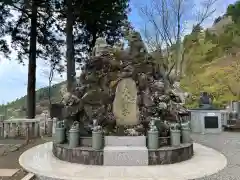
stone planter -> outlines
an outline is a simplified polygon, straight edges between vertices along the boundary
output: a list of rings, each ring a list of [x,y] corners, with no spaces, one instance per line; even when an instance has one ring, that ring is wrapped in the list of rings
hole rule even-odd
[[[76,148],[79,144],[79,139],[80,141],[79,137],[80,139],[79,129],[75,128],[71,128],[69,131],[69,147],[72,148]]]
[[[63,127],[56,127],[55,132],[55,136],[54,134],[55,137],[54,138],[56,143],[60,144],[64,142],[65,140],[65,128]]]
[[[159,148],[159,144],[158,135],[159,135],[158,131],[148,131],[148,149],[158,149]]]
[[[180,139],[181,135],[180,130],[171,130],[170,133],[171,142],[171,146],[179,146],[181,144]]]
[[[92,148],[95,150],[99,150],[103,148],[103,142],[102,131],[95,131],[97,132],[93,131],[92,134]]]
[[[191,142],[190,129],[191,128],[182,128],[182,143],[190,143]]]

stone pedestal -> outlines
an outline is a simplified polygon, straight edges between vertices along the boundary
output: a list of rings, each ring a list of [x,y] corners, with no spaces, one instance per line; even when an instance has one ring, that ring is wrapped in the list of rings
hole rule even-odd
[[[104,165],[107,166],[147,166],[148,164],[148,151],[147,147],[129,146],[108,146],[104,148]]]
[[[102,149],[103,139],[102,132],[101,131],[95,132],[93,130],[92,135],[92,147],[94,150],[98,150]]]
[[[159,138],[158,131],[148,131],[148,148],[151,149],[158,149],[159,147],[159,143],[158,136]]]
[[[47,132],[48,136],[52,136],[53,122],[53,120],[49,118],[47,121]]]
[[[41,137],[45,135],[46,133],[46,125],[45,121],[40,121],[39,126],[39,128],[40,132],[39,132]]]
[[[56,143],[60,144],[64,142],[65,140],[65,128],[63,127],[58,127],[55,129],[55,133],[54,138]]]
[[[105,142],[105,146],[146,146],[146,137],[144,136],[105,136],[104,140]]]
[[[53,118],[52,131],[52,135],[54,138],[55,132],[57,121],[57,119],[55,118]]]
[[[37,137],[39,136],[39,130],[40,126],[39,128],[39,123],[35,123],[34,126],[34,136]]]
[[[179,146],[181,144],[180,137],[181,137],[180,130],[171,130],[170,132],[171,142],[171,146]]]
[[[190,128],[183,128],[182,131],[182,142],[185,143],[190,143],[191,141]]]
[[[146,146],[146,137],[144,136],[119,136],[121,137],[115,136],[105,136],[105,143],[103,159],[103,164],[106,166],[147,166],[148,164],[148,150]]]

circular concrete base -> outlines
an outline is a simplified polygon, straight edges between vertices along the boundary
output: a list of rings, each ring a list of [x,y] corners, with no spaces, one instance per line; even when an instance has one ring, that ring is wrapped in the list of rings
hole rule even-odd
[[[104,151],[103,149],[99,150],[94,150],[93,148],[89,147],[83,147],[69,148],[69,144],[62,144],[54,143],[53,141],[53,145],[52,150],[54,156],[63,161],[74,163],[89,165],[100,165],[100,166],[104,165]],[[177,163],[188,160],[188,159],[192,158],[193,154],[193,143],[185,143],[175,147],[171,146],[165,146],[155,150],[149,150],[148,148],[148,165],[155,165],[172,164]],[[126,161],[122,162],[126,164]]]
[[[59,160],[52,153],[52,143],[50,142],[43,144],[32,148],[23,153],[20,157],[19,160],[20,165],[26,170],[35,174],[39,179],[43,179],[70,180],[102,180],[100,179],[109,180],[135,180],[173,180],[180,179],[178,180],[194,179],[210,175],[216,173],[222,169],[227,165],[227,161],[224,155],[210,148],[203,146],[199,144],[194,144],[194,156],[189,160],[180,163],[168,165],[146,166],[103,166],[84,165],[71,163]]]

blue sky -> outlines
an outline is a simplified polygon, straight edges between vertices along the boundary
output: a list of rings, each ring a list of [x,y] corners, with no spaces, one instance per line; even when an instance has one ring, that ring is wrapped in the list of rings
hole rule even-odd
[[[23,66],[18,64],[15,60],[9,61],[0,56],[0,104],[8,102],[14,100],[23,96],[26,94],[27,86],[27,66]],[[139,6],[145,5],[150,0],[132,0],[131,5],[132,10],[129,16],[129,19],[134,27],[139,31],[144,23],[139,14]],[[228,5],[235,2],[237,0],[218,0],[215,5],[216,11],[213,16],[207,19],[202,25],[206,28],[211,26],[215,18],[224,13]],[[48,85],[48,78],[46,74],[49,72],[48,66],[38,59],[37,66],[37,84],[36,82],[37,89]],[[186,32],[190,31],[195,19],[193,17],[190,12],[184,19],[188,22],[186,26]],[[65,75],[61,78],[55,75],[54,82],[55,83],[65,80]],[[192,0],[198,2],[202,0]],[[12,55],[14,58],[14,53]]]

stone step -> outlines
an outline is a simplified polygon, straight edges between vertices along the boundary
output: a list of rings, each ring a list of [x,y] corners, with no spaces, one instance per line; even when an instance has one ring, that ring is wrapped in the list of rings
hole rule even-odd
[[[18,169],[0,169],[0,177],[11,177],[12,176],[20,170]]]
[[[106,146],[104,149],[104,160],[103,164],[106,166],[147,166],[148,164],[148,151],[147,147],[141,146]]]
[[[144,136],[106,136],[104,137],[105,145],[106,146],[146,146],[146,137]]]
[[[33,179],[35,175],[32,173],[28,173],[26,176],[21,179],[22,180],[32,180]]]

